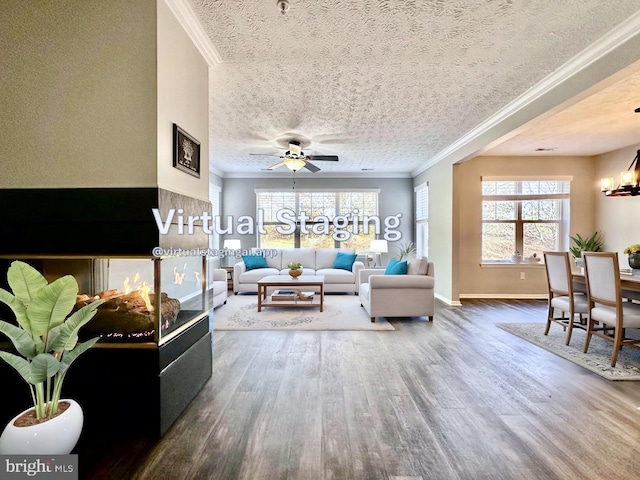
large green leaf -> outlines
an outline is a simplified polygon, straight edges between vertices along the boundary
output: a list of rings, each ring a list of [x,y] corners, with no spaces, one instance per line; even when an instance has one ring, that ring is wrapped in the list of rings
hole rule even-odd
[[[28,359],[34,358],[37,354],[35,343],[29,334],[24,330],[6,322],[0,320],[0,332],[4,333],[12,342],[17,351],[24,357]]]
[[[18,372],[27,383],[31,383],[31,372],[30,363],[22,357],[6,352],[0,350],[0,357],[4,360]],[[5,392],[6,395],[6,389]]]
[[[48,334],[48,331],[52,328],[63,323],[66,317],[72,309],[75,304],[78,291],[78,286],[74,277],[67,275],[56,280],[39,291],[27,308],[27,313],[30,321],[33,334],[39,336]]]
[[[47,281],[43,275],[34,268],[28,264],[20,261],[14,261],[8,270],[7,275],[8,282],[15,296],[27,306],[35,297],[38,292],[47,285]]]
[[[54,376],[60,371],[61,364],[52,354],[44,353],[36,356],[31,362],[31,374],[30,383],[34,384],[43,382]]]
[[[60,371],[64,373],[75,359],[80,355],[93,346],[99,339],[99,336],[82,343],[72,350],[65,353],[62,358],[61,362]]]
[[[8,305],[13,311],[20,326],[28,333],[33,336],[31,327],[30,322],[27,315],[27,311],[23,303],[16,297],[9,292],[5,290],[0,288],[0,301]]]
[[[89,304],[77,311],[72,315],[62,324],[50,330],[48,341],[48,350],[57,352],[59,353],[73,349],[76,345],[78,341],[78,333],[80,328],[92,319],[96,312],[97,307],[103,303],[102,299]]]

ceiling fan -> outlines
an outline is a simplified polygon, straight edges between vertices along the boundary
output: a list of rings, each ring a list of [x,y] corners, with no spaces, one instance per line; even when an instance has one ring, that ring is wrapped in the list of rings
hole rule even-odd
[[[300,142],[296,140],[291,140],[289,143],[289,150],[287,150],[283,156],[277,155],[266,155],[269,156],[278,156],[282,161],[267,168],[267,170],[274,170],[284,166],[293,172],[299,171],[301,168],[305,168],[314,173],[315,173],[321,169],[310,161],[339,161],[338,156],[332,155],[305,155],[301,148]],[[263,155],[261,154],[249,154],[252,155]]]

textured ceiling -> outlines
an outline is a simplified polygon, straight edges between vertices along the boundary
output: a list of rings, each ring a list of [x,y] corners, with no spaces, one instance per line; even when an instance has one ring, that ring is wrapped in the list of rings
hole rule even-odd
[[[210,156],[213,169],[226,173],[257,173],[279,160],[275,157],[253,156],[249,153],[283,154],[289,137],[310,141],[305,154],[337,154],[341,161],[318,163],[324,173],[353,172],[374,168],[376,173],[408,173],[420,166],[640,9],[640,1],[618,0],[353,0],[347,1],[289,0],[290,8],[284,16],[278,11],[275,0],[189,0],[191,7],[223,62],[211,68],[210,91]]]

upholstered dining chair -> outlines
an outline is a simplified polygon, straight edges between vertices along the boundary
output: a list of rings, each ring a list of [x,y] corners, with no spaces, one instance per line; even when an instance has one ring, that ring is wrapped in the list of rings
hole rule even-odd
[[[583,252],[585,274],[589,307],[587,327],[587,333],[584,346],[584,352],[587,353],[592,334],[614,343],[610,366],[615,367],[620,349],[625,345],[640,349],[640,339],[625,339],[625,329],[630,328],[640,328],[640,305],[630,302],[623,302],[621,291],[619,266],[617,252]],[[597,330],[594,322],[600,322],[604,328]],[[609,335],[612,329],[613,336]]]
[[[583,318],[588,312],[587,296],[579,292],[574,292],[572,281],[571,269],[568,252],[543,251],[547,277],[548,289],[548,315],[544,335],[548,335],[552,322],[560,324],[567,331],[565,344],[569,345],[574,327],[586,330],[586,325],[582,324]],[[561,317],[556,316],[556,311],[561,312]],[[576,322],[576,314],[579,316]]]

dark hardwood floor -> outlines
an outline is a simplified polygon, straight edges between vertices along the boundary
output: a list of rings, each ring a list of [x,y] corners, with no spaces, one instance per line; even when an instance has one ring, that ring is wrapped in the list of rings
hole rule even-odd
[[[465,301],[463,307],[438,307],[434,321],[391,320],[396,331],[361,332],[327,331],[214,332],[214,376],[169,432],[158,442],[141,439],[105,445],[80,459],[82,478],[147,479],[528,479],[636,479],[640,477],[640,382],[610,382],[494,326],[497,322],[541,321],[546,318],[546,301]]]

